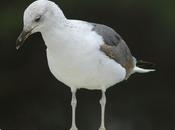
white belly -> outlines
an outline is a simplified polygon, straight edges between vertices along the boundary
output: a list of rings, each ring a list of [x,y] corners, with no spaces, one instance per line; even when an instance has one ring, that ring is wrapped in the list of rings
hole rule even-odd
[[[80,54],[74,53],[69,53],[59,54],[58,52],[57,56],[53,55],[48,49],[47,51],[47,55],[49,67],[53,75],[60,81],[72,88],[76,88],[97,89],[105,89],[123,80],[124,80],[126,73],[125,69],[122,66],[99,51],[100,52],[91,52],[91,53],[87,55]]]
[[[59,30],[47,32],[47,34],[43,33],[42,34],[47,47],[48,47],[47,51],[47,55],[49,67],[53,75],[60,81],[72,88],[100,89],[107,88],[125,79],[126,72],[124,68],[119,64],[102,53],[99,49],[103,41],[102,37],[96,33],[91,31],[92,27],[87,24],[87,26],[84,22],[83,25],[88,27],[84,29],[80,28],[79,26],[83,23],[81,22],[80,21],[78,25],[79,28],[75,30],[68,28],[70,29]]]

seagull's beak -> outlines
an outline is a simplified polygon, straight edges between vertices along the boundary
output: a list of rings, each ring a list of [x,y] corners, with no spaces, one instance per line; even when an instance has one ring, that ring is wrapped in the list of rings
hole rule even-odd
[[[31,34],[32,31],[27,31],[23,30],[19,36],[16,42],[16,49],[18,50],[23,44],[26,40]]]

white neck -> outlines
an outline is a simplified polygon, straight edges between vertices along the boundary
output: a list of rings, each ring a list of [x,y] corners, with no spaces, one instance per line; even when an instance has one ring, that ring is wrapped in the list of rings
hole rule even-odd
[[[53,22],[54,26],[56,24],[60,24],[60,26],[64,25],[65,23],[66,25],[67,19],[64,14],[62,10],[57,6],[59,5],[53,4],[48,5],[53,7],[49,7],[52,9],[50,13],[52,13],[49,15],[53,17],[50,17],[50,21]]]
[[[57,44],[61,42],[60,40],[66,35],[65,32],[66,30],[69,26],[69,20],[65,18],[67,17],[62,17],[64,16],[63,14],[61,19],[59,14],[59,18],[58,16],[56,16],[51,19],[50,20],[48,24],[44,27],[43,28],[41,31],[41,33],[47,47],[48,48],[54,49],[57,45],[61,45],[62,44]],[[58,37],[57,38],[57,39],[54,38]],[[67,35],[69,35],[68,33]]]

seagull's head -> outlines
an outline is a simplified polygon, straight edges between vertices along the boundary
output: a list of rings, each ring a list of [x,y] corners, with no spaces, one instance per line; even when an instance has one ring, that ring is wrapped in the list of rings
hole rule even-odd
[[[16,42],[16,49],[19,49],[23,44],[28,37],[32,34],[37,32],[41,32],[42,30],[46,30],[50,28],[50,24],[51,25],[55,22],[57,22],[59,24],[63,23],[66,19],[63,13],[59,7],[53,2],[48,0],[38,0],[32,3],[32,4],[28,6],[24,13],[23,21],[24,27],[23,25],[23,30],[18,38]]]

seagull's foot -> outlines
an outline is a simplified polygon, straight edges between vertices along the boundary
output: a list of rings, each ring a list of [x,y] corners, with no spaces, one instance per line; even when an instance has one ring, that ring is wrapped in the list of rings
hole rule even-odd
[[[100,127],[99,130],[107,130],[103,127]]]
[[[77,127],[71,127],[70,130],[78,130]]]

